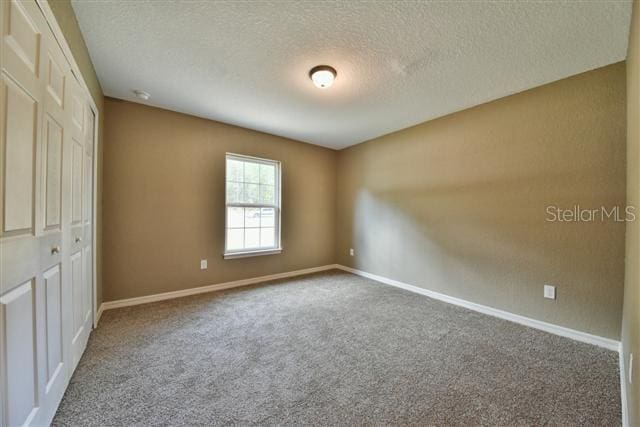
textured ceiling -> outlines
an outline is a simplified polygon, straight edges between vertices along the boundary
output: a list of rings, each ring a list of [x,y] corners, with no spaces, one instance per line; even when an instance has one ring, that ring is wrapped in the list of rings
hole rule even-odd
[[[72,2],[105,95],[138,102],[131,91],[138,88],[152,94],[144,103],[333,148],[341,148],[459,110],[595,68],[626,59],[631,2],[263,2],[92,1],[76,0]],[[338,70],[338,77],[331,89],[318,90],[307,77],[308,70],[318,64],[330,64]]]

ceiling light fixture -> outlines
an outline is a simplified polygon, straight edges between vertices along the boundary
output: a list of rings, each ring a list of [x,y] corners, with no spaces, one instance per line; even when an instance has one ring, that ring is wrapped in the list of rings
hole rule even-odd
[[[337,75],[336,71],[333,67],[326,65],[319,65],[312,68],[309,72],[309,76],[313,82],[316,87],[323,89],[330,87],[333,83]]]
[[[150,94],[147,92],[140,90],[133,90],[133,92],[137,98],[138,98],[142,100],[147,100],[150,98]]]

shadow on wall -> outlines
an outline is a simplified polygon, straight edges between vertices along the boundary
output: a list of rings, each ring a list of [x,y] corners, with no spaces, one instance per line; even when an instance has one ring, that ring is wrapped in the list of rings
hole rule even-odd
[[[347,182],[340,203],[350,205],[351,218],[345,218],[357,255],[351,264],[356,268],[449,295],[618,340],[624,273],[624,223],[598,217],[594,222],[548,222],[547,207],[595,209],[619,207],[624,216],[625,191],[624,124],[618,116],[611,121],[611,114],[624,112],[615,102],[595,104],[593,108],[578,113],[580,97],[571,92],[570,103],[547,104],[534,120],[522,110],[525,106],[518,102],[506,111],[499,111],[497,103],[460,113],[466,118],[452,116],[395,134],[350,150],[340,162]],[[542,295],[544,283],[558,286],[557,301],[545,300]],[[563,111],[561,120],[554,117]]]
[[[564,177],[564,184],[548,187],[548,176],[516,179],[434,188],[417,186],[385,191],[360,191],[356,198],[353,241],[359,250],[356,267],[447,294],[532,316],[545,307],[542,298],[542,284],[558,285],[560,303],[580,306],[586,319],[591,311],[602,311],[602,305],[621,305],[621,294],[610,288],[608,283],[622,283],[624,259],[614,255],[623,253],[624,224],[610,220],[591,222],[548,222],[547,205],[554,205],[569,209],[576,205],[584,207],[617,206],[620,201],[619,195],[611,194],[598,197],[594,195],[567,196],[564,186],[581,183],[573,182],[576,176]],[[594,179],[586,170],[585,179]]]

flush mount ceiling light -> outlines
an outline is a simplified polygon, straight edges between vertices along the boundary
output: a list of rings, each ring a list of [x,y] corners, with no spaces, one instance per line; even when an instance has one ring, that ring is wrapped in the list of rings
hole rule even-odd
[[[138,98],[142,100],[147,100],[150,98],[150,94],[147,92],[140,90],[133,90],[133,92],[137,98]]]
[[[337,75],[336,71],[333,67],[326,65],[319,65],[312,68],[309,72],[309,76],[313,82],[316,87],[323,89],[330,87],[333,83]]]

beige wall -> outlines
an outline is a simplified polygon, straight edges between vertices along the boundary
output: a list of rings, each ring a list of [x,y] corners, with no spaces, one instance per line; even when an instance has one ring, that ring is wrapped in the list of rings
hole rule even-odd
[[[335,189],[335,151],[237,127],[156,108],[106,98],[105,103],[105,161],[103,202],[104,216],[103,276],[105,301],[134,297],[313,267],[334,263]],[[282,161],[282,254],[229,260],[222,259],[224,246],[225,204],[224,168],[226,151]],[[200,259],[208,259],[208,270],[199,270]]]
[[[588,223],[552,223],[545,221],[547,206],[595,208],[625,206],[625,102],[626,96],[625,63],[618,63],[444,117],[337,152],[266,134],[159,109],[111,99],[105,100],[104,245],[104,301],[111,301],[328,264],[336,262],[471,301],[612,339],[620,339],[624,276],[625,224],[611,221]],[[283,161],[283,254],[223,261],[224,229],[224,153],[230,151]],[[557,301],[542,299],[542,286],[547,283],[558,286]],[[209,259],[209,270],[198,269],[201,258]],[[356,249],[356,257],[348,256],[350,246]]]
[[[608,220],[603,223],[546,223],[546,205],[589,208],[625,206],[625,63],[619,63],[441,118],[339,152],[173,112],[111,99],[106,99],[104,198],[104,301],[108,301],[194,287],[337,262],[464,299],[606,337],[619,340],[624,276],[624,224]],[[221,258],[224,242],[224,153],[228,151],[275,159],[283,161],[283,254],[225,261]],[[542,285],[547,283],[558,285],[557,301],[542,299]],[[209,259],[209,270],[198,270],[201,257]],[[350,246],[356,249],[356,257],[347,256]]]
[[[629,354],[634,353],[634,384],[629,384],[627,379],[629,426],[640,425],[640,358],[640,223],[636,221],[627,225],[626,236],[626,270],[624,294],[624,305],[622,329],[622,335],[623,355],[626,371],[629,372]],[[634,6],[630,39],[627,62],[627,203],[640,208],[640,3],[635,2]]]
[[[98,140],[97,201],[97,219],[96,224],[97,228],[96,243],[97,248],[96,255],[97,268],[96,274],[97,302],[99,307],[102,301],[102,232],[102,192],[103,144],[104,111],[103,102],[103,93],[78,24],[69,0],[49,0],[49,4],[72,52],[75,60],[97,106],[99,114],[99,126],[100,132]]]
[[[100,112],[101,127],[98,177],[98,302],[144,295],[327,264],[334,261],[486,305],[615,339],[620,336],[625,228],[620,224],[552,224],[544,221],[546,205],[591,207],[625,204],[624,108],[625,72],[623,63],[610,66],[467,110],[365,143],[339,153],[265,134],[134,104],[109,100],[103,105],[102,91],[69,0],[49,1]],[[224,241],[224,151],[274,158],[283,161],[283,255],[223,261],[221,257]],[[627,189],[628,204],[640,207],[640,81],[640,14],[636,3],[626,76],[628,104]],[[637,222],[627,225],[625,297],[622,336],[626,364],[631,351],[640,365],[640,265],[640,227]],[[631,424],[639,423],[640,380],[628,386]],[[558,300],[549,302],[541,297],[544,282],[558,285]],[[104,191],[104,271],[102,260],[102,187]],[[209,270],[199,271],[199,259],[209,259]],[[348,257],[349,247],[356,248],[356,257]],[[102,178],[103,157],[109,166]]]
[[[466,300],[605,337],[619,340],[624,277],[625,225],[621,223],[546,223],[545,206],[555,204],[569,209],[575,204],[590,207],[625,205],[625,63],[618,63],[444,117],[340,151],[338,155],[337,235],[336,250],[339,263]],[[557,284],[558,300],[543,300],[543,284]],[[349,247],[355,248],[355,258],[348,255]]]

